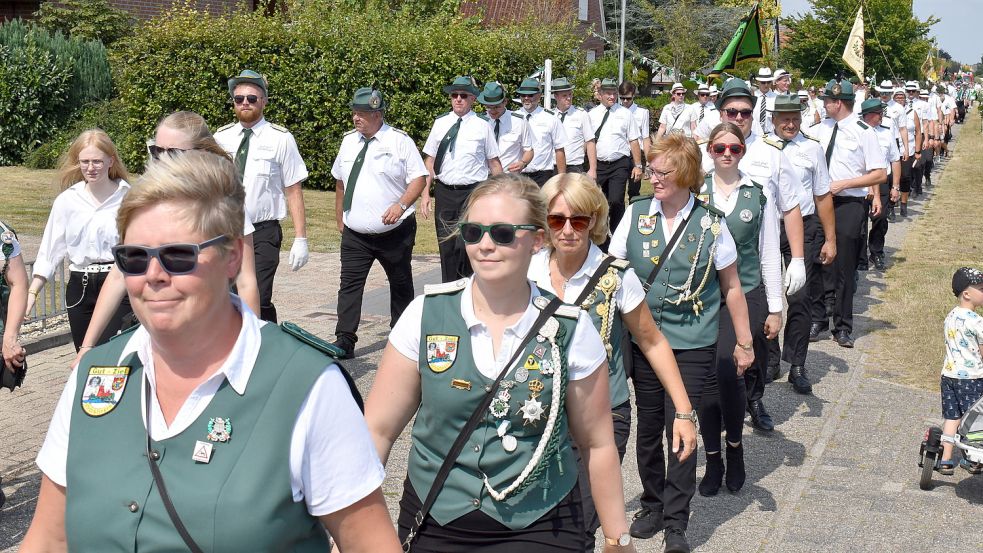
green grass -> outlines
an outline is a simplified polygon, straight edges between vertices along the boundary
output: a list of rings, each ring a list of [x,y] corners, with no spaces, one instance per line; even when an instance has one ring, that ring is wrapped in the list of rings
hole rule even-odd
[[[951,290],[951,277],[956,268],[965,265],[979,267],[983,264],[983,196],[980,184],[983,180],[983,135],[979,134],[980,121],[974,110],[969,110],[966,122],[961,126],[954,152],[943,173],[932,180],[936,185],[934,196],[926,211],[908,232],[901,248],[894,258],[895,263],[885,275],[886,286],[880,302],[872,311],[873,319],[880,322],[876,344],[869,356],[872,374],[924,389],[937,389],[944,353],[942,331],[943,319],[956,303]]]

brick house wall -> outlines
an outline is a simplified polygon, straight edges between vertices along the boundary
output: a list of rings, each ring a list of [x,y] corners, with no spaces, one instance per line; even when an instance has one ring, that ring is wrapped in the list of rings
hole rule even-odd
[[[109,0],[109,4],[125,11],[137,19],[146,19],[160,14],[169,9],[175,0]],[[48,1],[58,4],[57,0],[0,0],[0,21],[16,18],[29,19],[39,8],[41,3]],[[216,15],[236,10],[243,4],[243,0],[196,0],[196,4],[200,9]],[[256,0],[246,0],[247,5],[255,9]]]
[[[599,35],[602,31],[600,7],[598,0],[465,0],[461,6],[461,14],[468,16],[483,14],[483,25],[490,26],[518,20],[528,17],[534,17],[545,22],[556,22],[575,16],[580,22],[580,28],[584,36],[583,48],[591,60],[602,57],[604,46],[603,40],[590,35],[591,28]]]
[[[40,0],[9,0],[5,1],[0,1],[0,21],[3,21],[16,18],[27,19],[39,8]]]

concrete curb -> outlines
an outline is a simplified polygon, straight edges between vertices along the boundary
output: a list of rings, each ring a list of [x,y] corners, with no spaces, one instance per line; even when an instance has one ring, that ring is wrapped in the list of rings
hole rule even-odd
[[[22,344],[27,351],[29,355],[39,353],[49,349],[72,343],[72,337],[70,329],[67,328],[53,333],[47,334],[41,336],[27,341]]]

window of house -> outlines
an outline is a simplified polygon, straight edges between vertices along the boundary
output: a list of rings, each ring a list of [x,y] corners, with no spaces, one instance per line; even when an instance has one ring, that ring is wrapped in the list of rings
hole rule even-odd
[[[588,4],[590,0],[579,0],[579,20],[584,21],[588,21]]]

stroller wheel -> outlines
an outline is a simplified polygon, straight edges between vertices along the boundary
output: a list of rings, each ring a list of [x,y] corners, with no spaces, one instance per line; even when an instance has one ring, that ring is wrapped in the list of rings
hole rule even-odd
[[[927,450],[923,451],[921,467],[921,473],[919,483],[920,490],[928,490],[932,488],[932,478],[935,467],[937,454],[935,451]]]

